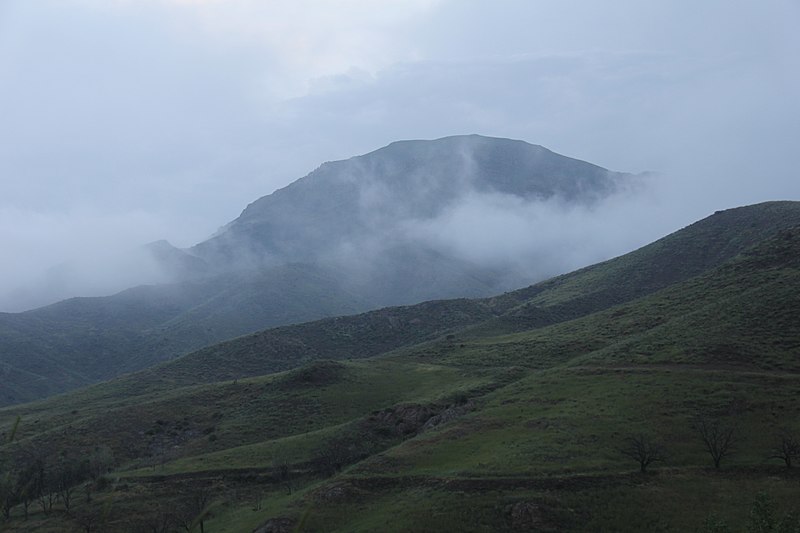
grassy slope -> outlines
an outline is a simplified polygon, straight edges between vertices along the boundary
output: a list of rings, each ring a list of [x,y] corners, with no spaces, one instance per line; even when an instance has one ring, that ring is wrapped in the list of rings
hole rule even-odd
[[[390,308],[358,315],[321,320],[317,322],[277,328],[212,346],[162,365],[73,392],[32,403],[0,410],[0,424],[17,416],[34,417],[67,407],[73,409],[88,404],[112,407],[142,396],[172,395],[180,387],[203,383],[212,383],[257,376],[290,369],[320,359],[348,359],[369,357],[406,345],[414,344],[438,337],[458,328],[494,316],[482,302],[466,300],[450,300],[425,303],[409,307]]]
[[[800,202],[770,202],[721,211],[629,254],[557,277],[538,284],[491,299],[490,303],[501,315],[494,321],[476,328],[476,334],[519,331],[572,319],[632,300],[696,276],[719,265],[781,230],[800,225]]]
[[[433,357],[430,345],[397,357],[459,365],[497,364],[504,359],[538,368],[522,379],[483,397],[479,410],[440,429],[428,432],[363,462],[338,479],[338,491],[350,495],[335,503],[324,501],[330,485],[304,500],[311,510],[305,520],[306,530],[374,531],[393,516],[396,530],[435,531],[440,528],[476,531],[532,527],[545,530],[696,530],[712,512],[721,516],[738,531],[745,526],[755,494],[767,490],[776,502],[778,515],[796,508],[800,479],[766,458],[777,435],[787,429],[799,433],[800,377],[797,344],[800,334],[800,229],[784,233],[713,272],[625,306],[532,333],[483,340],[482,348],[451,343],[445,357]],[[709,470],[710,460],[691,424],[700,413],[710,413],[723,420],[736,420],[739,429],[736,453],[719,473]],[[658,437],[668,449],[668,459],[651,477],[629,474],[637,466],[618,452],[625,437],[639,432]],[[586,345],[585,338],[602,337],[596,346]],[[542,360],[542,356],[554,351],[559,355]],[[720,350],[719,339],[726,339],[725,350]],[[479,354],[493,353],[489,362]]]
[[[394,419],[376,419],[373,413],[390,412],[399,406],[446,404],[453,395],[494,386],[494,373],[469,371],[432,365],[386,361],[346,363],[321,361],[289,372],[236,381],[184,387],[178,391],[161,391],[144,398],[122,399],[114,406],[72,393],[50,407],[25,414],[14,443],[3,450],[18,458],[35,449],[37,454],[57,459],[63,453],[76,457],[93,450],[99,443],[111,449],[124,481],[95,497],[96,505],[107,505],[110,530],[142,530],[135,517],[143,501],[164,490],[163,501],[172,501],[194,483],[210,481],[232,498],[220,476],[238,473],[245,478],[235,494],[255,494],[270,489],[269,477],[274,459],[279,456],[299,466],[313,458],[331,440],[345,438],[357,456],[374,454],[400,442],[404,436],[396,432]],[[46,516],[37,512],[30,521],[11,522],[26,531],[68,531],[73,523],[60,512]],[[188,472],[197,474],[184,483],[179,482]],[[131,496],[131,483],[138,498]],[[2,463],[13,463],[16,459],[6,459]]]
[[[777,463],[764,460],[775,437],[784,428],[800,429],[793,414],[800,411],[800,380],[796,344],[800,336],[800,231],[786,232],[709,274],[606,312],[526,334],[484,340],[481,347],[444,342],[433,345],[448,354],[431,358],[431,345],[396,356],[453,365],[496,365],[501,361],[538,367],[525,378],[487,395],[478,411],[436,431],[429,432],[363,462],[337,481],[339,490],[351,495],[340,502],[325,502],[325,488],[305,499],[311,511],[304,522],[307,529],[375,530],[392,517],[401,517],[395,528],[433,532],[442,527],[476,531],[509,528],[514,524],[515,507],[529,510],[516,523],[529,519],[545,530],[571,527],[636,530],[697,529],[712,511],[724,516],[729,523],[743,525],[756,492],[767,489],[778,502],[779,513],[790,508],[800,492],[797,477],[783,475]],[[691,425],[700,411],[736,418],[741,429],[733,467],[720,474],[706,471],[709,460]],[[669,460],[656,477],[630,476],[635,466],[617,451],[625,436],[641,432],[660,436],[669,451]],[[602,337],[597,347],[586,346],[585,338]],[[720,351],[718,339],[725,338],[728,350]],[[700,505],[689,495],[701,495],[706,499]],[[560,356],[541,359],[556,350]],[[656,505],[648,503],[659,494]]]
[[[797,316],[789,312],[799,307],[800,263],[796,231],[786,231],[765,244],[747,252],[708,273],[642,298],[573,320],[518,333],[473,338],[472,330],[451,341],[438,341],[400,351],[397,356],[423,361],[464,366],[492,366],[512,364],[544,369],[570,360],[574,364],[611,364],[704,363],[752,369],[800,371],[800,360],[788,356],[800,349],[800,326]]]
[[[485,304],[452,303],[465,320],[423,332],[396,324],[413,322],[416,307],[278,330],[288,340],[289,332],[323,350],[315,356],[369,356],[399,347],[391,356],[354,363],[321,362],[280,375],[229,381],[236,376],[265,370],[259,351],[280,337],[246,338],[165,366],[140,381],[123,379],[38,404],[0,411],[5,428],[21,412],[20,444],[35,442],[78,448],[108,441],[119,459],[124,482],[102,495],[113,509],[109,521],[122,527],[133,486],[143,500],[164,491],[180,494],[182,476],[214,485],[217,504],[208,530],[241,531],[275,517],[302,522],[307,530],[375,531],[388,529],[424,531],[525,528],[561,529],[693,530],[713,511],[737,526],[746,521],[755,492],[769,490],[783,513],[800,491],[800,481],[765,458],[776,433],[785,426],[800,431],[795,414],[800,411],[797,350],[800,337],[800,231],[786,231],[711,271],[640,298],[627,297],[620,305],[558,324],[508,334],[508,324],[519,330],[520,320],[490,320],[483,326],[411,347],[463,324],[488,311]],[[740,437],[737,451],[719,474],[708,470],[709,461],[690,425],[700,411],[739,421]],[[450,422],[415,436],[389,433],[380,413],[407,402],[451,407],[467,399],[466,408]],[[304,471],[323,445],[341,437],[370,444],[360,451],[369,456],[330,480]],[[668,460],[650,477],[630,473],[637,467],[617,451],[624,436],[642,432],[660,436],[669,451]],[[575,274],[543,290],[501,297],[510,313],[517,313],[520,301],[563,302],[597,292]],[[276,456],[293,462],[298,490],[292,494],[256,473],[269,471]],[[613,279],[614,261],[587,272]],[[446,301],[429,304],[443,316],[454,316]],[[215,360],[226,362],[215,370],[226,382],[214,383]],[[232,362],[242,360],[242,370],[226,370]],[[59,523],[38,515],[36,525]],[[352,349],[370,338],[361,352]]]
[[[433,365],[397,363],[388,361],[375,364],[326,362],[322,360],[300,370],[243,380],[185,387],[175,391],[162,391],[143,398],[122,398],[114,405],[75,393],[46,408],[25,414],[16,437],[18,445],[45,448],[53,446],[69,449],[86,449],[99,442],[111,447],[117,460],[128,465],[161,460],[164,453],[172,458],[211,452],[317,430],[332,425],[337,425],[399,402],[410,401],[432,401],[458,389],[480,386],[491,376],[484,372],[467,372]]]

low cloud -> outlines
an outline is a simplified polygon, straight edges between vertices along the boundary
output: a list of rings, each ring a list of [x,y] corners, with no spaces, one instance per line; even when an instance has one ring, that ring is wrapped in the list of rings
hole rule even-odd
[[[646,202],[642,193],[626,192],[614,195],[591,206],[570,204],[558,199],[527,201],[516,196],[472,193],[434,219],[410,222],[406,227],[408,236],[433,248],[480,266],[500,270],[505,269],[531,281],[536,281],[616,256],[641,246],[662,235],[667,223],[659,217],[656,203]]]
[[[167,224],[150,213],[140,212],[113,214],[90,212],[42,213],[5,208],[0,210],[0,240],[10,253],[3,255],[8,259],[0,262],[0,312],[21,311],[73,296],[99,296],[113,293],[138,284],[165,281],[165,276],[149,254],[133,243],[145,243],[153,240],[162,234]]]
[[[473,133],[521,139],[616,170],[663,172],[644,207],[559,211],[556,205],[539,206],[548,218],[504,198],[474,198],[436,222],[448,228],[466,224],[483,208],[492,226],[514,228],[506,245],[478,232],[487,256],[525,248],[519,243],[528,235],[562,258],[571,255],[558,244],[571,243],[588,252],[607,245],[605,256],[679,228],[718,209],[773,199],[800,199],[793,156],[800,133],[800,35],[794,27],[800,8],[793,0],[746,4],[713,0],[688,10],[673,1],[615,3],[509,0],[501,10],[493,3],[452,1],[321,2],[194,1],[12,0],[0,4],[0,243],[5,259],[0,269],[0,309],[20,308],[5,296],[14,288],[36,285],[34,273],[77,257],[92,266],[105,263],[98,256],[163,238],[183,247],[199,242],[239,214],[248,203],[301,177],[323,161],[347,158],[398,140]],[[608,228],[606,236],[581,240],[582,230],[564,230],[552,243],[543,236],[547,218],[564,221],[550,228]],[[412,229],[421,237],[452,246],[460,237],[422,225]],[[636,237],[630,227],[654,229]],[[84,278],[104,279],[99,271]],[[457,253],[474,253],[464,244]]]

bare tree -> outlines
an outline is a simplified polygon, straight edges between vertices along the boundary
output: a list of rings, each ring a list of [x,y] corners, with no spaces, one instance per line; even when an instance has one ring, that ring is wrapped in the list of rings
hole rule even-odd
[[[11,510],[18,505],[22,505],[25,519],[28,519],[30,504],[33,498],[33,480],[30,466],[24,463],[20,463],[15,470],[9,470],[0,474],[0,504],[3,516],[7,519],[11,519]]]
[[[29,457],[20,461],[20,468],[17,474],[16,481],[16,491],[19,502],[22,506],[25,520],[29,518],[29,510],[30,504],[37,498],[37,473],[39,469],[39,462]]]
[[[663,461],[665,457],[663,446],[646,436],[640,434],[633,436],[627,438],[624,446],[620,449],[620,453],[638,462],[642,473],[646,472],[647,467],[654,462]]]
[[[10,512],[12,507],[16,504],[17,498],[16,490],[17,488],[15,480],[13,476],[12,468],[6,465],[7,459],[5,456],[0,463],[0,505],[3,515],[6,519],[10,519]],[[20,424],[21,417],[17,416],[13,425],[8,434],[7,441],[9,443],[13,442]]]
[[[74,521],[78,523],[83,529],[85,533],[91,533],[100,530],[107,517],[108,509],[97,504],[91,504],[87,503],[71,510],[70,515]]]
[[[193,531],[199,526],[200,533],[204,533],[204,522],[210,512],[211,504],[211,490],[207,487],[194,487],[173,516],[174,522],[181,528],[187,532]]]
[[[3,517],[7,520],[9,520],[11,516],[11,509],[18,503],[15,480],[10,470],[0,473],[0,507],[2,510]]]
[[[75,489],[87,476],[87,463],[84,461],[73,460],[65,457],[61,462],[54,477],[56,491],[63,504],[66,511],[70,511]]]
[[[44,514],[48,514],[52,509],[57,497],[54,489],[55,489],[51,471],[48,470],[44,459],[38,459],[36,465],[36,469],[34,473],[33,486],[33,491],[36,499],[38,500]]]
[[[278,483],[282,484],[286,487],[288,494],[292,494],[291,464],[284,456],[276,456],[273,461],[272,470],[273,470],[273,474]]]
[[[722,459],[729,456],[733,453],[737,434],[737,429],[734,423],[725,423],[716,418],[712,419],[700,416],[698,419],[695,426],[703,442],[706,449],[711,456],[713,460],[715,468],[719,470]]]
[[[776,444],[772,449],[772,454],[770,458],[783,460],[785,463],[787,468],[791,468],[793,460],[800,457],[800,442],[792,435],[787,432],[782,434]]]
[[[37,473],[39,469],[39,462],[29,456],[24,456],[17,460],[17,469],[13,477],[13,486],[11,487],[14,497],[14,503],[22,505],[22,510],[27,521],[31,503],[37,498]]]

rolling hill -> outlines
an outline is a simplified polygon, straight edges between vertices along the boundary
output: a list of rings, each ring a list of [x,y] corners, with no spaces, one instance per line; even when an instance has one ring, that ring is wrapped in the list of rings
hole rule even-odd
[[[14,473],[36,456],[54,476],[76,457],[105,457],[103,472],[94,480],[87,474],[75,483],[92,491],[90,501],[75,501],[67,514],[62,500],[48,513],[33,510],[25,521],[21,504],[11,507],[8,527],[34,531],[102,529],[140,531],[162,522],[175,529],[186,516],[209,531],[391,531],[740,530],[759,517],[790,532],[799,490],[797,474],[769,456],[782,435],[797,435],[800,403],[800,227],[797,202],[773,202],[721,212],[625,256],[493,298],[431,302],[269,330],[216,345],[141,372],[39,402],[0,409],[0,426],[12,442],[3,447],[5,471]],[[734,428],[736,446],[716,470],[697,429],[701,420],[709,427]],[[632,437],[658,443],[666,453],[644,473],[622,450]]]

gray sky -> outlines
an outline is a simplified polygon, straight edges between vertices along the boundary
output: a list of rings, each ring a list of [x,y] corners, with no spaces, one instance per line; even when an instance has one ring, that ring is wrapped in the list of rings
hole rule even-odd
[[[619,171],[658,170],[664,174],[649,199],[653,210],[636,209],[637,220],[619,220],[615,232],[629,226],[642,243],[721,208],[773,199],[800,199],[800,180],[793,162],[800,133],[800,3],[795,0],[652,0],[339,0],[3,0],[0,4],[0,250],[0,311],[15,306],[3,297],[11,288],[32,283],[42,268],[90,253],[94,258],[164,237],[180,247],[198,242],[235,217],[250,202],[308,173],[322,162],[368,152],[395,140],[472,133],[518,138]]]

